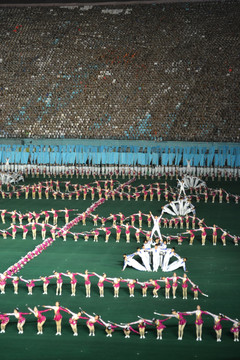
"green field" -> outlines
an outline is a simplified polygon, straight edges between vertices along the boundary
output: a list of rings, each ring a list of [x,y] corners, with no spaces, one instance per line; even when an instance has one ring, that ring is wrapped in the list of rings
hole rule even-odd
[[[129,322],[137,320],[138,315],[149,319],[153,318],[153,312],[170,313],[172,308],[181,311],[190,311],[195,309],[198,303],[204,309],[216,314],[220,312],[234,318],[239,317],[240,293],[239,279],[240,267],[240,246],[236,247],[230,240],[224,248],[220,241],[216,247],[212,247],[211,236],[209,232],[205,247],[201,246],[200,236],[196,236],[194,246],[189,246],[187,241],[181,246],[175,245],[177,253],[188,258],[188,275],[205,293],[210,294],[208,298],[199,295],[199,302],[194,301],[192,293],[189,288],[188,300],[182,300],[180,285],[178,289],[177,299],[165,300],[164,289],[160,289],[158,299],[152,298],[152,291],[149,287],[147,298],[142,298],[140,287],[136,287],[134,298],[129,298],[127,286],[122,283],[119,298],[114,298],[111,284],[105,283],[105,298],[99,298],[96,278],[91,278],[92,284],[91,298],[86,298],[83,279],[79,278],[76,297],[71,297],[69,280],[64,277],[63,293],[61,297],[55,295],[56,284],[52,280],[46,296],[42,295],[42,286],[38,282],[33,290],[33,296],[28,296],[26,286],[22,283],[19,287],[19,294],[14,296],[11,282],[6,287],[6,295],[0,295],[0,312],[12,312],[15,307],[19,307],[22,312],[28,311],[26,306],[43,305],[53,305],[59,299],[61,304],[77,313],[79,306],[88,312],[100,314],[105,321],[110,320],[117,322]],[[68,321],[69,315],[63,314],[62,336],[55,336],[55,323],[53,319],[53,313],[49,311],[42,336],[36,334],[36,318],[28,315],[23,335],[17,335],[16,320],[11,317],[11,321],[7,326],[5,334],[0,334],[1,352],[1,360],[22,359],[92,359],[98,357],[98,359],[144,359],[148,357],[154,357],[194,359],[240,359],[240,344],[234,342],[230,331],[231,323],[223,321],[222,343],[217,343],[212,318],[204,316],[203,342],[195,342],[195,332],[194,317],[187,317],[188,322],[185,329],[183,341],[177,341],[177,322],[174,318],[167,322],[162,341],[156,340],[155,328],[148,327],[145,341],[140,339],[136,334],[132,334],[130,339],[125,339],[121,330],[115,331],[112,338],[106,338],[104,328],[96,325],[96,337],[90,337],[84,320],[79,320],[79,337],[73,337]],[[27,279],[37,278],[41,275],[50,275],[54,270],[65,272],[66,270],[84,272],[85,269],[99,273],[106,272],[109,277],[137,278],[144,281],[150,278],[158,278],[164,275],[160,269],[158,273],[144,273],[128,268],[122,273],[122,254],[135,252],[137,245],[132,232],[130,245],[126,243],[124,233],[119,244],[115,242],[115,232],[113,232],[108,243],[104,243],[104,237],[100,235],[98,243],[94,243],[91,238],[87,243],[80,237],[76,243],[71,237],[64,243],[60,237],[45,251],[26,265],[18,274]],[[204,218],[208,226],[216,224],[232,234],[240,234],[240,207],[233,202],[217,204],[199,202],[196,206],[196,213],[199,218]],[[35,200],[21,198],[0,200],[0,209],[26,211],[69,208],[78,210],[71,213],[71,219],[91,205],[91,200]],[[0,239],[0,272],[2,272],[42,241],[39,233],[36,241],[33,242],[30,231],[27,238],[23,240],[20,232],[15,239]],[[116,201],[108,200],[95,211],[101,216],[107,217],[111,213],[121,212],[127,216],[140,210],[145,213],[160,214],[164,201],[121,201],[117,198]],[[217,188],[222,187],[233,193],[239,193],[239,182],[213,182],[209,179],[208,186]],[[93,229],[93,222],[87,219],[87,226],[83,228],[80,224],[71,229],[75,232]],[[175,234],[181,230],[162,229],[163,234]],[[157,181],[149,179],[135,181],[134,186],[144,182],[146,184]],[[71,182],[89,183],[93,179],[75,179]],[[10,226],[10,218],[5,225],[1,224],[1,230]],[[59,225],[64,226],[63,215],[59,219]],[[34,179],[27,179],[26,182],[34,183]],[[178,274],[182,275],[183,271],[179,269]],[[146,221],[143,229],[147,229]],[[171,180],[172,185],[177,181]],[[110,226],[111,221],[105,225]]]

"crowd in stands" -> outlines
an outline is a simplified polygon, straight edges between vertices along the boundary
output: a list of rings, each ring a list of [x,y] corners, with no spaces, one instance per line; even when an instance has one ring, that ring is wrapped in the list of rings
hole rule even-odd
[[[1,31],[0,36],[0,138],[92,138],[164,140],[213,141],[239,141],[239,60],[239,34],[240,0],[220,2],[113,6],[56,7],[0,8]]]

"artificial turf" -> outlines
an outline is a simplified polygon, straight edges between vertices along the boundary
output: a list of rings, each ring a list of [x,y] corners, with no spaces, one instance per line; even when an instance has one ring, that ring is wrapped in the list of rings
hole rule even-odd
[[[177,253],[188,258],[188,275],[205,293],[210,294],[208,298],[199,295],[199,301],[194,301],[189,287],[188,300],[182,300],[180,285],[177,291],[177,299],[165,300],[164,289],[160,289],[158,299],[152,298],[152,291],[149,287],[147,298],[142,298],[140,287],[136,287],[134,298],[129,298],[127,286],[122,283],[119,298],[114,298],[112,284],[105,284],[105,298],[99,298],[96,278],[91,278],[92,283],[91,298],[86,298],[83,279],[79,278],[76,296],[71,298],[69,280],[64,277],[63,293],[61,297],[55,295],[55,281],[51,281],[47,296],[42,294],[42,286],[37,282],[32,296],[28,296],[26,286],[22,283],[19,287],[19,295],[14,295],[12,285],[8,282],[5,295],[0,295],[0,312],[12,312],[16,306],[25,313],[27,306],[42,305],[53,305],[58,300],[65,306],[77,313],[79,306],[88,312],[100,314],[105,321],[124,322],[135,321],[138,315],[150,319],[154,317],[153,312],[170,313],[172,308],[181,311],[194,310],[199,303],[203,309],[217,314],[220,312],[234,318],[239,317],[240,293],[239,279],[240,261],[239,262],[240,250],[230,240],[224,248],[219,240],[216,247],[212,247],[211,236],[209,231],[205,247],[201,246],[200,235],[195,238],[193,246],[189,246],[187,241],[181,246],[175,245]],[[1,359],[91,359],[95,358],[102,359],[144,359],[148,357],[180,358],[189,359],[240,359],[240,344],[234,342],[230,331],[231,323],[223,322],[222,343],[216,343],[212,317],[204,317],[203,342],[196,342],[195,333],[194,316],[187,317],[188,322],[185,329],[183,341],[177,341],[177,319],[170,319],[164,332],[162,341],[156,340],[155,329],[148,327],[145,340],[140,340],[136,334],[132,334],[130,339],[125,339],[121,330],[115,331],[112,338],[106,338],[104,328],[97,325],[95,337],[89,337],[85,321],[79,320],[79,337],[73,337],[68,321],[69,315],[63,313],[62,336],[55,336],[55,325],[52,312],[48,312],[43,335],[36,335],[36,318],[28,315],[23,335],[17,335],[16,322],[12,317],[5,334],[0,334],[1,352]],[[122,273],[122,254],[135,252],[137,246],[133,232],[130,244],[126,244],[124,232],[119,243],[115,243],[115,232],[112,232],[109,243],[105,244],[103,235],[99,237],[99,243],[94,243],[91,239],[86,243],[81,236],[76,243],[71,237],[64,243],[60,237],[45,251],[26,265],[18,274],[27,279],[52,274],[53,270],[65,272],[66,270],[83,272],[87,269],[101,274],[106,271],[108,277],[137,278],[144,281],[166,275],[160,270],[156,273],[144,273],[128,268]],[[233,203],[201,203],[196,203],[196,215],[200,218],[204,218],[206,223],[211,226],[215,223],[233,234],[240,234],[239,218],[240,214],[239,205]],[[79,212],[83,211],[93,203],[89,200],[35,200],[22,198],[1,200],[0,209],[26,211],[69,208],[78,210],[71,213],[71,220]],[[16,239],[0,239],[0,272],[2,272],[42,241],[39,233],[36,241],[32,241],[30,230],[26,240],[22,240],[21,232],[17,234]],[[111,213],[121,212],[127,216],[140,210],[145,213],[160,214],[164,201],[123,201],[110,199],[96,210],[99,215],[107,217]],[[222,187],[235,194],[239,194],[239,182],[213,182],[209,179],[207,183],[209,187],[217,188]],[[88,220],[85,228],[79,223],[71,231],[85,231],[93,228],[93,222]],[[163,234],[175,234],[183,230],[162,229]],[[135,180],[134,186],[143,183],[148,184],[157,180]],[[91,183],[92,179],[79,179],[73,178],[72,182]],[[6,225],[1,224],[1,230],[11,225],[8,218]],[[63,215],[59,219],[59,225],[64,226]],[[32,183],[37,180],[28,178],[25,183]],[[171,185],[176,184],[176,180],[171,180]],[[179,269],[178,274],[182,275],[183,271]],[[144,230],[148,224],[144,221]]]

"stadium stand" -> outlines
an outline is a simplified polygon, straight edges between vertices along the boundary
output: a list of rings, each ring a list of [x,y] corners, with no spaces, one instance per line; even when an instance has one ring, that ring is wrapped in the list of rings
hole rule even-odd
[[[188,4],[146,5],[64,7],[5,8],[0,8],[1,33],[0,78],[0,138],[56,138],[160,140],[167,140],[239,142],[239,98],[238,94],[239,80],[239,33],[240,1],[232,1]]]

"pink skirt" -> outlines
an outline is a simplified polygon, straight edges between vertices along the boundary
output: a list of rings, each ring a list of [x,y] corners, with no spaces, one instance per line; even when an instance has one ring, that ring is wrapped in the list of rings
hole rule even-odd
[[[166,326],[162,324],[160,324],[157,326],[157,330],[160,330],[166,328]]]
[[[37,322],[40,323],[44,322],[45,320],[46,322],[46,317],[42,315],[39,315]]]
[[[69,323],[72,325],[77,325],[77,321],[72,319],[71,317],[69,320]]]
[[[55,322],[56,321],[60,321],[62,319],[62,315],[60,314],[56,314],[54,317]]]

